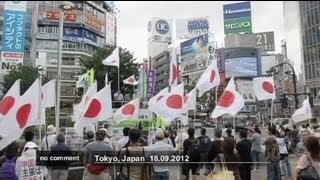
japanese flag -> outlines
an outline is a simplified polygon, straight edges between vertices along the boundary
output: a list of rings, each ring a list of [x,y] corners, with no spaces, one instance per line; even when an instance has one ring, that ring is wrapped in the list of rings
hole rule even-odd
[[[120,122],[127,119],[137,119],[138,117],[139,108],[140,102],[139,98],[137,98],[125,104],[115,112],[114,116],[114,120],[117,120],[115,121]]]
[[[3,122],[2,119],[5,119],[7,116],[13,109],[17,101],[20,96],[20,79],[16,80],[7,93],[3,98],[0,103],[0,133],[3,127],[4,129],[5,127],[6,126],[2,126],[1,122]]]
[[[85,107],[88,102],[94,95],[95,94],[97,93],[97,83],[95,82],[94,84],[90,86],[86,92],[82,97],[81,102],[78,104],[73,104],[73,115],[71,116],[73,121],[77,121],[80,117],[82,112],[83,112]]]
[[[84,112],[82,113],[81,120],[84,123],[94,123],[100,121],[104,121],[112,117],[113,115],[112,103],[111,94],[111,90],[110,85],[106,85],[106,86],[95,94],[89,101],[86,105]]]
[[[217,87],[220,83],[220,78],[219,71],[217,67],[217,62],[216,57],[207,68],[202,75],[196,85],[196,87],[199,91],[198,97],[200,97],[206,92],[210,90],[215,87]]]
[[[234,82],[234,78],[232,77],[229,82],[224,92],[220,98],[218,104],[213,111],[211,117],[214,118],[215,118],[224,114],[229,114],[233,116],[239,112],[244,106],[244,100],[241,94],[236,91],[236,87]]]
[[[137,82],[134,76],[135,75],[133,75],[124,80],[123,81],[124,84],[135,85],[139,84],[138,83],[138,80]]]
[[[312,113],[309,101],[309,97],[307,97],[307,99],[303,102],[301,107],[295,111],[292,115],[292,119],[297,123],[298,123],[305,120],[312,118]]]
[[[159,93],[149,99],[148,104],[148,110],[152,111],[152,112],[156,113],[158,109],[157,103],[160,99],[164,97],[164,95],[168,93],[169,89],[167,86],[166,88],[162,89]]]
[[[119,49],[117,46],[112,53],[105,59],[102,62],[102,64],[109,66],[117,66],[119,68],[120,59],[119,54]]]
[[[189,92],[189,93],[184,96],[184,103],[182,113],[182,115],[187,115],[187,114],[189,110],[193,110],[196,109],[196,96],[197,91],[198,90],[194,89]]]
[[[275,91],[273,77],[258,77],[253,79],[253,89],[256,96],[259,101],[264,100],[270,99],[274,100],[276,98],[275,93]]]
[[[163,96],[161,99],[159,96],[159,100],[156,103],[152,105],[156,109],[157,109],[155,113],[159,116],[168,120],[169,121],[173,120],[173,119],[181,116],[183,104],[184,102],[184,84],[182,83],[177,86],[173,87],[172,87],[171,91]]]
[[[15,140],[19,139],[23,132],[26,127],[28,127],[31,121],[39,119],[40,89],[40,80],[41,79],[37,78],[30,87],[18,100],[12,111],[10,112],[5,120],[6,120],[5,129],[3,129],[0,133],[3,138],[0,142],[0,149],[2,149],[8,145]]]
[[[170,62],[170,70],[169,85],[172,86],[177,86],[178,82],[179,70],[177,62],[176,57],[175,55],[172,55],[172,58]]]

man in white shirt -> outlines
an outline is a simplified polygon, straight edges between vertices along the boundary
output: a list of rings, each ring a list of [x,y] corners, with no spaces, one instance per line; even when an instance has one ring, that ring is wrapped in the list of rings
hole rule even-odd
[[[123,101],[123,97],[124,98],[120,90],[118,90],[114,95],[115,102],[116,101]]]
[[[156,138],[156,142],[150,146],[149,147],[148,151],[146,152],[148,157],[153,156],[150,158],[153,158],[153,161],[162,160],[166,157],[171,157],[176,151],[176,149],[171,145],[163,142],[164,137],[164,133],[163,130],[157,130],[157,132],[155,136]],[[158,165],[154,164],[155,178],[156,179],[169,179],[169,169],[168,165],[165,165],[168,163],[163,163],[165,164],[160,164]]]
[[[51,146],[55,144],[56,144],[56,129],[53,125],[49,125],[47,128],[47,132],[46,133],[47,135],[43,138],[41,148],[42,146],[42,150],[46,151],[50,151],[51,150]]]
[[[233,130],[231,124],[226,124],[224,129],[222,131],[222,137],[225,137],[223,138],[228,137],[227,130],[229,127],[232,131],[231,135],[234,137],[235,137],[235,133],[234,128]]]
[[[123,136],[122,138],[118,140],[117,144],[119,152],[123,147],[124,149],[124,147],[129,141],[129,133],[130,129],[129,127],[125,127],[123,130]]]

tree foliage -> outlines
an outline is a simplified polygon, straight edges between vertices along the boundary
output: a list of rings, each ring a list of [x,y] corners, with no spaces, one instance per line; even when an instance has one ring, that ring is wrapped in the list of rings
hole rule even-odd
[[[114,66],[107,66],[102,64],[102,61],[111,54],[115,47],[108,47],[106,48],[100,49],[95,53],[91,59],[82,62],[83,68],[83,73],[92,68],[95,70],[95,78],[97,81],[98,85],[98,89],[100,89],[104,87],[105,83],[104,84],[105,78],[105,74],[108,73],[108,77],[109,81],[112,81],[111,86],[111,88],[113,92],[117,90],[118,88],[118,68]],[[128,49],[119,48],[120,60],[120,90],[121,88],[123,94],[126,93],[132,93],[133,91],[133,86],[129,85],[124,85],[122,81],[132,75],[138,76],[138,72],[139,64],[134,62],[136,60],[133,57],[132,53],[127,50]]]
[[[40,69],[29,66],[23,66],[19,69],[18,69],[10,71],[10,73],[4,76],[4,81],[3,85],[4,89],[4,94],[8,93],[7,92],[11,87],[17,79],[21,79],[20,86],[21,95],[22,94],[30,87],[35,80],[40,75],[39,70]],[[43,82],[41,83],[44,83],[48,80],[45,78],[43,78]]]

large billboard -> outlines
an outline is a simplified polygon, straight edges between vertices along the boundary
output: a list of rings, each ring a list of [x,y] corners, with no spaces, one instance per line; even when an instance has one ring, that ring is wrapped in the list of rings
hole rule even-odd
[[[116,44],[116,29],[117,25],[116,27],[117,20],[115,15],[111,13],[107,12],[106,13],[106,33],[105,38],[107,46],[108,45],[115,46]]]
[[[273,31],[272,31],[270,32],[268,32],[256,33],[257,46],[259,49],[260,47],[262,51],[275,51],[274,33]]]
[[[199,36],[195,38],[193,38],[189,40],[182,42],[180,45],[181,56],[186,56],[184,55],[198,53],[199,51],[207,49],[208,39],[208,34],[204,34],[204,35]]]
[[[188,39],[192,38],[205,34],[209,32],[209,17],[200,17],[196,18],[178,19],[176,19],[176,38],[179,39]]]
[[[257,48],[225,48],[224,51],[225,68],[226,76],[227,78],[236,77],[253,77],[260,76],[261,74],[261,60],[260,53]]]
[[[6,73],[13,69],[19,68],[23,64],[23,60],[25,48],[25,43],[26,21],[26,1],[5,1],[3,21],[3,31],[2,41],[1,64],[1,69],[2,73]]]
[[[245,33],[252,32],[251,8],[250,2],[240,2],[242,3],[229,4],[223,5],[224,21],[224,30],[226,35],[230,34],[239,33]]]
[[[170,43],[172,40],[172,20],[170,19],[164,19],[153,17],[148,23],[148,41],[165,42]]]

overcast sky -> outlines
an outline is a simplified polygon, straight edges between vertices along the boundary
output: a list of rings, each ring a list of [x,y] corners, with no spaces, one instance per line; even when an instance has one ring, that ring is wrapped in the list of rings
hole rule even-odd
[[[229,4],[237,2],[244,2],[242,1],[228,1],[210,2],[202,1],[186,2],[168,1],[164,2],[160,1],[151,2],[133,1],[115,1],[115,5],[120,11],[117,15],[118,19],[117,36],[117,42],[119,46],[126,48],[133,52],[138,61],[140,61],[148,56],[147,43],[148,34],[147,29],[147,24],[151,17],[170,18],[187,18],[209,16],[210,30],[214,35],[220,46],[224,43],[223,7],[223,4]],[[281,53],[281,39],[284,39],[283,14],[283,6],[282,2],[260,1],[252,1],[251,4],[253,32],[259,32],[274,31],[275,39],[276,52]]]

